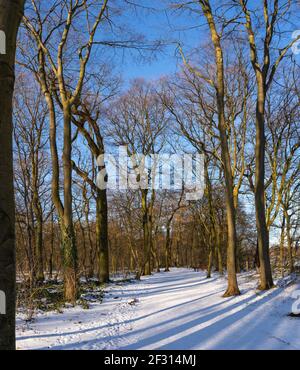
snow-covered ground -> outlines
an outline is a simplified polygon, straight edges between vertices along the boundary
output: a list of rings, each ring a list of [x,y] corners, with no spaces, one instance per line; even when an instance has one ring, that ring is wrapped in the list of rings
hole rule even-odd
[[[39,315],[33,323],[26,324],[21,317],[18,318],[17,341],[17,349],[149,349],[277,349],[300,349],[300,319],[288,317],[295,301],[292,297],[293,292],[300,289],[300,282],[284,288],[276,288],[268,292],[259,292],[255,290],[258,278],[249,273],[240,275],[239,282],[243,294],[239,297],[222,298],[226,285],[226,280],[215,275],[212,279],[206,280],[204,272],[196,272],[185,269],[175,269],[168,273],[161,273],[145,278],[140,282],[117,284],[107,288],[103,303],[93,303],[88,311],[81,308],[70,308],[61,313],[46,313]]]

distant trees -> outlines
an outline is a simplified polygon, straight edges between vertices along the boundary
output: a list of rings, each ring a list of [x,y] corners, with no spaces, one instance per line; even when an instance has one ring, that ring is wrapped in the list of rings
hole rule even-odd
[[[129,156],[136,160],[130,163],[132,175],[136,177],[136,181],[132,183],[140,193],[140,198],[142,214],[142,223],[144,247],[143,260],[140,273],[143,275],[150,275],[152,270],[151,261],[151,252],[153,248],[153,214],[155,198],[155,190],[151,190],[150,184],[151,180],[155,182],[153,171],[151,171],[139,156],[140,155],[147,157],[158,154],[163,148],[165,141],[166,130],[169,119],[167,111],[152,85],[143,81],[135,81],[127,93],[122,96],[119,100],[115,101],[111,107],[108,117],[111,127],[110,135],[119,146],[126,146]],[[125,179],[126,184],[128,179]]]
[[[0,30],[5,33],[6,43],[6,54],[0,54],[0,291],[5,293],[6,301],[6,315],[0,314],[0,350],[10,350],[15,349],[15,242],[15,214],[13,176],[13,166],[12,133],[13,128],[12,121],[12,102],[14,89],[15,75],[15,63],[16,41],[19,25],[22,18],[24,5],[24,0],[0,0]]]
[[[164,205],[166,215],[165,216],[166,220],[165,224],[165,228],[164,230],[166,234],[165,251],[165,271],[168,272],[170,271],[171,263],[171,251],[172,235],[171,237],[172,224],[177,212],[183,207],[184,187],[183,187],[182,191],[179,197],[177,204],[176,204],[172,198],[168,201],[168,198],[166,203],[165,207]],[[177,196],[178,198],[178,193]]]

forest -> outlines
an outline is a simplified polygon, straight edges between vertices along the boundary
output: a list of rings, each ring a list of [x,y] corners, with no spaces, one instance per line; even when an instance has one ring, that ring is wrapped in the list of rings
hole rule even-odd
[[[0,312],[0,349],[233,349],[274,349],[286,347],[300,350],[299,309],[291,305],[299,298],[300,248],[300,90],[299,86],[300,72],[300,3],[295,0],[190,0],[131,0],[0,0]],[[255,317],[255,308],[244,307],[252,298],[263,316],[271,306],[286,317],[271,330],[273,337],[265,337],[265,327],[241,336],[238,343],[232,328],[237,317],[241,328],[247,318]],[[174,322],[198,316],[192,306],[212,314],[219,303],[224,322],[216,327],[200,315],[200,321],[184,321],[181,333],[164,312],[156,320],[164,320],[168,329],[164,332],[145,316],[157,314],[153,309],[169,310]],[[69,319],[82,327],[74,337],[64,340],[75,327],[64,327]],[[33,333],[34,329],[46,339],[40,340]],[[215,333],[221,337],[219,341],[210,340]],[[87,326],[94,334],[84,336]],[[101,329],[107,323],[115,330]],[[191,307],[184,310],[182,300]]]

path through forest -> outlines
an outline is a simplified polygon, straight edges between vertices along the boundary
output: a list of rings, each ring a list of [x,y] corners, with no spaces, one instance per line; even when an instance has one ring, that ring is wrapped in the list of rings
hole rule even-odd
[[[300,288],[300,282],[284,288],[277,288],[263,293],[255,290],[256,282],[251,273],[239,275],[239,281],[243,296],[225,299],[221,297],[226,287],[226,280],[215,275],[209,281],[205,277],[205,273],[184,269],[174,269],[169,273],[161,273],[145,278],[138,282],[115,284],[107,289],[103,303],[93,303],[88,311],[78,307],[65,310],[63,314],[51,313],[38,315],[34,322],[26,323],[19,316],[17,335],[17,349],[172,349],[300,349],[300,319],[288,317],[294,302],[292,292]]]

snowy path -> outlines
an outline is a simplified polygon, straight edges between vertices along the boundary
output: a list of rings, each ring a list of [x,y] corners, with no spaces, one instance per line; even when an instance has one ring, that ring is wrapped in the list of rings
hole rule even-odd
[[[103,304],[93,304],[89,311],[80,308],[68,309],[63,314],[49,313],[38,316],[35,322],[27,325],[20,319],[18,320],[17,345],[18,349],[300,349],[300,319],[288,317],[293,303],[292,292],[300,288],[300,284],[295,284],[284,289],[277,288],[265,293],[255,291],[256,281],[248,274],[240,275],[239,281],[243,296],[231,298],[220,298],[226,287],[225,279],[215,276],[209,280],[205,279],[205,273],[182,269],[176,269],[169,273],[157,274],[137,282],[121,285],[114,285],[108,289]]]

